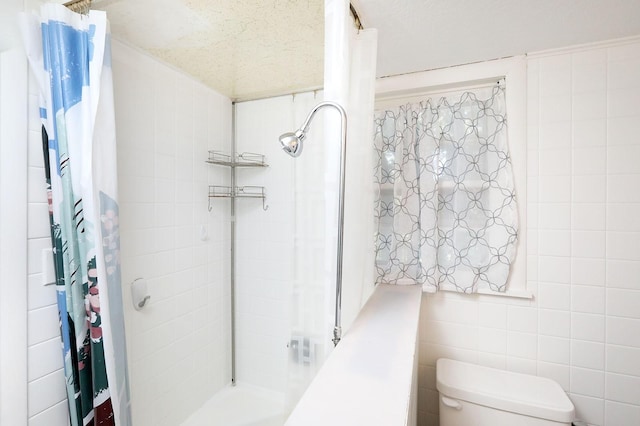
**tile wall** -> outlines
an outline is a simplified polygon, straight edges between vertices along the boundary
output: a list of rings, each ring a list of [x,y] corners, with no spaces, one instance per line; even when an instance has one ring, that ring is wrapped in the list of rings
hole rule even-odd
[[[229,211],[223,204],[212,204],[212,211],[208,211],[208,183],[228,184],[228,173],[205,163],[209,149],[229,150],[231,128],[231,103],[229,99],[165,65],[118,42],[113,42],[114,88],[118,147],[118,169],[120,194],[122,269],[134,421],[135,425],[177,425],[230,380],[229,339]],[[134,310],[130,301],[130,282],[139,277],[146,278],[151,296],[150,305],[140,312]]]
[[[28,281],[27,321],[28,356],[28,426],[65,425],[69,423],[58,320],[55,286],[44,286],[46,280],[43,274],[43,263],[52,262],[50,252],[42,254],[44,250],[51,248],[49,221],[44,170],[41,131],[41,122],[39,116],[38,85],[30,72],[29,88],[28,147],[27,221],[28,233],[27,247]]]
[[[640,39],[622,42],[530,56],[528,62],[528,163],[527,174],[528,276],[527,287],[536,296],[532,301],[492,297],[463,297],[453,294],[424,295],[421,323],[420,350],[420,425],[437,425],[438,399],[436,388],[435,361],[442,356],[552,378],[566,390],[576,407],[576,417],[593,425],[640,425],[640,261],[640,138],[634,130],[640,120]]]

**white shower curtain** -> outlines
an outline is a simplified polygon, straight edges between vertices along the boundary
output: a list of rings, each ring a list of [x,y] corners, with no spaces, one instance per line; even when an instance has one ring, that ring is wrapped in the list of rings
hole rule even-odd
[[[294,260],[296,267],[293,300],[292,330],[288,376],[287,399],[289,409],[295,405],[333,348],[332,342],[335,304],[340,141],[340,115],[334,109],[323,109],[305,143],[305,155],[296,160],[296,256]],[[370,211],[374,201],[374,187],[370,177],[374,164],[371,142],[373,135],[373,113],[377,34],[375,29],[356,31],[349,10],[349,2],[344,0],[328,0],[325,4],[325,77],[323,99],[296,98],[294,122],[299,126],[313,107],[322,100],[339,102],[347,112],[347,139],[342,309],[342,326],[344,335],[373,289],[374,281],[373,236],[374,222]]]

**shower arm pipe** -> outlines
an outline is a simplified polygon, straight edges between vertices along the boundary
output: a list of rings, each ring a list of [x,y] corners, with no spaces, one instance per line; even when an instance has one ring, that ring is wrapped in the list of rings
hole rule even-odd
[[[339,111],[341,118],[341,139],[339,188],[338,211],[338,233],[337,248],[336,271],[336,282],[335,317],[332,342],[333,341],[335,347],[341,339],[342,332],[341,323],[341,308],[342,290],[343,268],[343,247],[344,225],[345,174],[346,166],[347,123],[347,116],[345,110],[340,104],[330,101],[326,101],[320,103],[314,107],[307,117],[304,123],[295,135],[304,136],[309,128],[311,120],[318,110],[324,107],[333,107]]]

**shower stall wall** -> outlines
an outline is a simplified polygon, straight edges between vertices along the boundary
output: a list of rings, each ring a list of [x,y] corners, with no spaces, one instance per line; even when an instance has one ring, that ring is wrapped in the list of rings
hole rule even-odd
[[[115,40],[113,44],[114,93],[115,101],[120,199],[122,275],[134,425],[176,426],[230,381],[229,328],[229,211],[227,202],[214,203],[212,212],[207,211],[207,191],[209,183],[229,184],[227,172],[205,164],[208,149],[228,150],[231,133],[231,101],[200,83]],[[134,310],[131,300],[130,283],[139,276],[147,280],[150,300],[141,311]]]

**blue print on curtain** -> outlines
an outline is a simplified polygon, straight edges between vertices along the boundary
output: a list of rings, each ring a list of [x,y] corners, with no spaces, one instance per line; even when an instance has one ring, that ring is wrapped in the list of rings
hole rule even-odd
[[[131,425],[119,262],[117,187],[115,168],[115,136],[108,28],[105,12],[92,11],[88,16],[78,15],[59,5],[47,4],[42,7],[40,17],[23,22],[27,51],[31,65],[42,92],[43,143],[58,305],[69,410],[71,425]],[[40,46],[33,38],[35,26],[39,26],[42,38]]]

